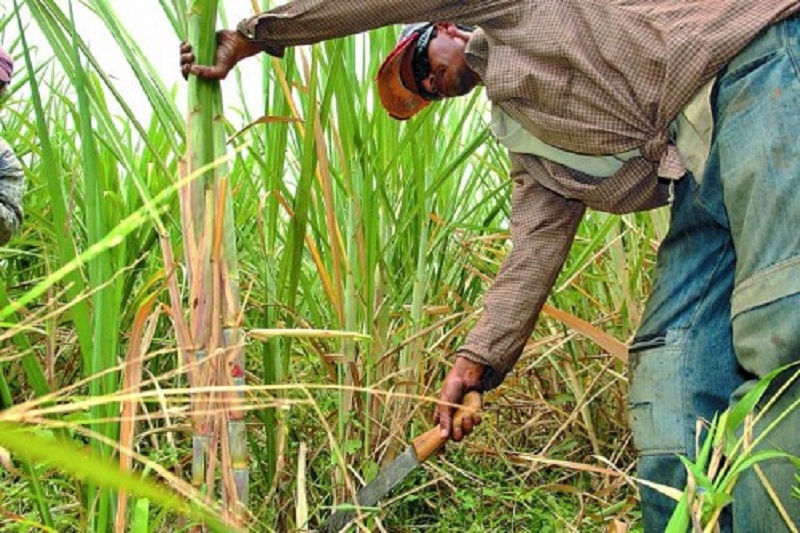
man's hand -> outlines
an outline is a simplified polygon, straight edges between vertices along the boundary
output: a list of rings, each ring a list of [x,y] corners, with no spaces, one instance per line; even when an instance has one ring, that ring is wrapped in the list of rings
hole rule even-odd
[[[464,415],[461,426],[453,426],[453,419],[456,408],[449,404],[461,405],[465,393],[472,391],[480,391],[481,378],[485,369],[484,365],[473,362],[463,357],[458,357],[455,364],[446,377],[440,395],[440,401],[435,416],[435,422],[441,426],[441,434],[443,438],[450,438],[458,442],[471,433],[474,427],[480,424],[481,419],[479,414]]]
[[[180,54],[181,71],[184,78],[188,79],[189,74],[193,74],[204,80],[223,80],[236,64],[243,59],[257,54],[262,50],[259,46],[237,31],[231,30],[222,30],[217,33],[217,46],[215,64],[211,66],[200,66],[195,64],[196,59],[190,44],[185,42],[181,43]]]

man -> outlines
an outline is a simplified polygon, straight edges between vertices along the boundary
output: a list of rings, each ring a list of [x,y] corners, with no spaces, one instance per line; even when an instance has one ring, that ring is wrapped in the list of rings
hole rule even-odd
[[[22,195],[24,190],[25,178],[20,164],[13,151],[5,141],[0,138],[0,245],[6,244],[21,225],[23,220],[22,203]],[[4,49],[0,48],[0,100],[4,100],[13,74],[13,59]]]
[[[468,337],[444,383],[438,414],[443,434],[459,441],[476,423],[468,417],[461,427],[452,427],[452,407],[470,390],[486,391],[499,385],[518,359],[564,261],[586,207],[618,214],[666,205],[672,192],[672,226],[660,250],[654,288],[631,352],[630,419],[640,457],[638,474],[644,479],[680,488],[686,484],[685,469],[676,455],[694,456],[696,419],[710,419],[751,388],[756,379],[800,358],[800,236],[800,147],[795,139],[800,120],[800,25],[798,0],[656,0],[591,2],[584,0],[409,1],[365,0],[346,2],[299,0],[242,22],[236,31],[221,31],[215,66],[196,66],[190,49],[183,48],[183,73],[219,80],[240,60],[262,51],[281,56],[285,46],[311,43],[391,24],[426,20],[454,22],[414,26],[405,34],[377,76],[382,102],[392,116],[405,120],[436,99],[462,94],[482,82],[493,105],[493,131],[509,149],[514,183],[511,222],[513,248],[484,300],[485,312]],[[738,481],[733,508],[734,529],[741,532],[788,530],[780,512],[800,523],[800,504],[790,496],[796,471],[788,461],[763,462],[762,467],[782,505],[776,506],[752,470]],[[646,486],[641,487],[645,530],[664,531],[675,502]],[[797,415],[791,415],[769,434],[765,447],[800,455]],[[778,402],[762,419],[763,428],[798,397],[800,386],[788,386],[778,399],[775,386],[767,396]],[[477,26],[472,34],[456,24]]]

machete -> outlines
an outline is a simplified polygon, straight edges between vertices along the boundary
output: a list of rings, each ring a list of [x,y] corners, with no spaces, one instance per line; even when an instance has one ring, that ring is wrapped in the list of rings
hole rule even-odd
[[[387,466],[382,469],[375,478],[356,493],[356,505],[361,508],[374,507],[380,499],[386,495],[404,479],[416,468],[432,456],[446,443],[447,439],[442,439],[440,429],[438,425],[415,439],[401,455]],[[320,528],[320,533],[338,533],[356,517],[356,510],[341,510],[334,513]],[[461,420],[465,414],[473,413],[481,408],[481,395],[477,392],[471,392],[465,395],[463,405],[457,412],[453,422],[454,426],[461,424]]]

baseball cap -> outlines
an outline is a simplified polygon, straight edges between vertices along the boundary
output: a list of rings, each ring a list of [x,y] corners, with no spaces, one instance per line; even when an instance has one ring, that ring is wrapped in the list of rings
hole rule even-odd
[[[5,83],[10,82],[13,74],[14,66],[13,58],[2,48],[0,48],[0,82]]]
[[[430,23],[418,23],[405,26],[400,35],[396,46],[380,67],[376,80],[380,99],[384,107],[392,117],[401,120],[407,120],[427,106],[433,98],[426,98],[422,96],[425,92],[417,83],[415,79],[415,52],[418,47],[426,50],[432,35],[434,26]]]

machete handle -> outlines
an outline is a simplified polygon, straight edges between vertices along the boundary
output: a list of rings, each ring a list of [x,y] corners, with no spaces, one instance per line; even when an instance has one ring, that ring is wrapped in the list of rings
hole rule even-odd
[[[446,443],[447,439],[441,437],[441,430],[438,425],[414,439],[412,443],[417,457],[420,463],[424,462],[433,455]],[[462,405],[457,411],[453,420],[453,426],[460,426],[465,415],[479,411],[482,405],[482,397],[480,393],[475,391],[471,391],[465,395]]]

